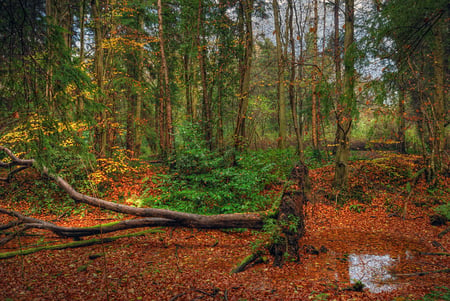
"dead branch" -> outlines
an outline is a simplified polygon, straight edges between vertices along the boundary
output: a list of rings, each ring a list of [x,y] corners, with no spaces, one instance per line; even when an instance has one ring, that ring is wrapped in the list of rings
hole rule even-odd
[[[70,248],[75,248],[88,246],[112,242],[121,238],[139,236],[156,231],[153,229],[149,229],[151,230],[147,230],[139,232],[126,234],[112,237],[98,238],[82,241],[74,241],[69,243],[54,245],[39,246],[39,247],[22,250],[19,250],[10,252],[0,253],[0,259],[6,259],[14,257],[20,255],[27,255],[38,252],[44,250],[58,250]]]
[[[418,254],[423,255],[427,255],[442,256],[450,256],[450,253],[434,252],[421,252]]]
[[[0,231],[6,230],[14,227],[23,223],[23,221],[19,220],[14,220],[16,221],[12,221],[7,224],[3,225],[0,225]]]
[[[25,225],[18,230],[12,233],[6,237],[1,240],[0,241],[0,246],[2,246],[6,244],[10,241],[14,239],[16,237],[23,234],[24,232],[30,228],[26,225]]]
[[[27,217],[17,212],[0,208],[0,213],[6,214],[18,218],[29,228],[34,228],[48,230],[61,237],[68,237],[77,238],[104,233],[109,233],[129,229],[148,227],[160,227],[165,226],[176,227],[180,225],[174,221],[161,218],[145,218],[128,220],[99,225],[92,227],[65,227],[56,225],[52,223],[41,220],[35,218]]]
[[[421,276],[429,274],[440,273],[450,273],[450,268],[446,269],[431,271],[425,271],[413,273],[399,274],[393,274],[396,276],[406,277],[415,276]]]

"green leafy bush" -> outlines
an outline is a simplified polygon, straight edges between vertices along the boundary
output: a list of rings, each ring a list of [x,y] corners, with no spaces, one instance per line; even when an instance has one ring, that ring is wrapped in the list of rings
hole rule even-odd
[[[157,196],[152,196],[143,200],[146,206],[169,208],[185,212],[191,212],[211,214],[250,211],[257,211],[265,208],[271,200],[269,196],[263,195],[262,192],[267,185],[278,181],[274,163],[269,163],[269,159],[260,152],[240,154],[236,155],[230,152],[220,153],[209,150],[201,135],[199,127],[194,124],[187,124],[180,127],[177,137],[176,163],[174,168],[170,174],[164,178],[161,188],[162,193]]]
[[[435,208],[434,209],[435,212],[444,216],[448,219],[446,220],[450,220],[450,202],[448,202],[442,205],[438,206]]]

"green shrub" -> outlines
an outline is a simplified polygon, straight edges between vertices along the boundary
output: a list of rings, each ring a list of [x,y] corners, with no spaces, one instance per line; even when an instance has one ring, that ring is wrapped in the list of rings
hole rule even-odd
[[[209,214],[226,213],[263,210],[271,200],[269,196],[261,194],[267,184],[274,183],[278,178],[274,163],[269,163],[269,156],[260,152],[239,154],[234,154],[230,152],[220,153],[208,149],[202,137],[199,127],[193,124],[185,124],[180,127],[176,138],[178,147],[175,155],[176,161],[175,166],[169,175],[165,176],[160,188],[162,194],[145,198],[143,204],[147,206],[169,208],[185,212],[191,212]],[[280,159],[281,164],[286,164],[284,159]]]
[[[448,219],[446,220],[450,220],[450,202],[448,202],[442,205],[438,206],[435,208],[434,209],[435,212],[444,216]]]

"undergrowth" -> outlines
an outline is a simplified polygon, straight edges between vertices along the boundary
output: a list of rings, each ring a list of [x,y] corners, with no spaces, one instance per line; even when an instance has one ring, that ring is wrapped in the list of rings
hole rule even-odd
[[[164,176],[160,187],[161,195],[145,197],[142,205],[147,206],[173,209],[178,211],[210,214],[255,211],[265,209],[271,202],[271,196],[262,193],[266,187],[277,183],[286,176],[292,165],[294,159],[289,150],[278,150],[235,153],[231,150],[220,153],[209,149],[202,138],[199,128],[194,124],[187,124],[180,127],[177,137],[176,162],[174,167],[170,174]]]

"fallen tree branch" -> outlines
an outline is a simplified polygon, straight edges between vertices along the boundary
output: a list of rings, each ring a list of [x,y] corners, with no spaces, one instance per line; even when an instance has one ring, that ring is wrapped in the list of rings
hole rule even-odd
[[[152,233],[156,232],[155,228],[143,231],[111,237],[98,238],[82,241],[74,241],[69,243],[54,245],[46,246],[42,246],[34,248],[14,251],[10,252],[0,253],[0,259],[6,259],[14,257],[20,255],[27,255],[38,252],[44,250],[59,250],[69,248],[75,248],[89,246],[99,244],[112,242],[121,238],[130,237],[140,236],[144,235],[148,233]]]
[[[256,251],[242,260],[242,262],[237,265],[231,272],[232,273],[239,273],[244,271],[250,266],[259,263],[267,261],[263,256],[263,252],[261,251]]]
[[[428,255],[443,256],[450,256],[450,253],[442,253],[436,252],[438,253],[434,252],[421,252],[418,254],[423,255]]]
[[[9,222],[8,224],[0,225],[0,231],[6,230],[14,227],[23,223],[23,220],[22,222],[19,218],[19,220]]]
[[[421,276],[429,274],[440,273],[450,273],[450,268],[446,269],[431,271],[426,271],[413,273],[401,274],[394,274],[394,276],[406,277],[413,276]]]
[[[50,174],[47,168],[43,167],[42,174],[55,181],[60,188],[62,189],[76,202],[84,203],[92,206],[116,212],[128,214],[141,217],[146,217],[161,218],[175,222],[181,227],[202,228],[212,229],[225,228],[240,228],[261,229],[263,225],[263,217],[257,213],[242,213],[214,215],[207,216],[207,215],[194,214],[154,208],[138,208],[130,206],[107,201],[102,199],[89,196],[81,193],[77,191],[61,177]],[[24,160],[18,158],[6,147],[0,146],[0,150],[3,150],[10,158],[15,165],[26,166],[32,166],[36,163],[34,159]]]
[[[18,218],[29,228],[34,228],[48,230],[61,237],[69,237],[76,238],[104,233],[108,233],[123,230],[146,227],[175,227],[180,225],[174,221],[161,218],[146,218],[127,220],[98,225],[90,227],[66,227],[55,225],[55,224],[38,219],[25,216],[17,212],[0,208],[0,212]]]
[[[0,247],[6,244],[10,241],[14,239],[16,237],[23,234],[24,232],[30,228],[31,227],[29,227],[25,225],[20,229],[12,233],[1,240],[0,241]]]

